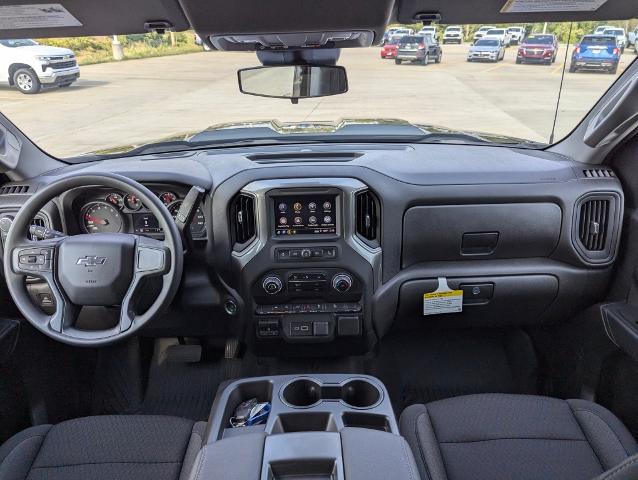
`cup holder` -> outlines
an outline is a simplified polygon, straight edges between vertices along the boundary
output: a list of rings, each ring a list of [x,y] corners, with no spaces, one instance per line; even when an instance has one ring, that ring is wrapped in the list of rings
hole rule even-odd
[[[285,403],[293,407],[300,407],[300,408],[313,406],[321,400],[321,385],[314,381],[309,379],[299,379],[291,382],[283,389],[282,396]]]
[[[363,409],[374,407],[379,404],[382,398],[382,394],[379,388],[368,380],[360,379],[353,379],[339,385],[330,384],[328,385],[323,385],[313,379],[301,378],[293,381],[285,386],[281,394],[282,400],[291,407],[304,408],[312,407],[322,401],[333,401],[340,400],[349,407]]]
[[[349,381],[342,386],[341,393],[341,399],[350,406],[357,408],[370,408],[376,405],[381,399],[381,392],[376,386],[368,381],[359,379]]]

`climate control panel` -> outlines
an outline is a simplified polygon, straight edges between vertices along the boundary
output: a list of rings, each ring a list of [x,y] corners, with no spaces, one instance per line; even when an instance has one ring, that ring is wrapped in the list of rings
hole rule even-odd
[[[257,338],[264,340],[282,339],[288,342],[323,342],[330,341],[338,337],[357,337],[362,335],[363,313],[363,285],[356,275],[346,270],[334,268],[305,270],[275,270],[264,273],[260,279],[256,281],[252,288],[253,297],[255,301],[254,316]]]

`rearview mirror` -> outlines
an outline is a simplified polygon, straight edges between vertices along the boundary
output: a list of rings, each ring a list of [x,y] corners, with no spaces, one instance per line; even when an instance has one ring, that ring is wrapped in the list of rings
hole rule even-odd
[[[267,66],[242,69],[238,71],[239,88],[242,93],[251,95],[274,98],[290,99],[293,103],[297,103],[298,99],[311,98],[335,95],[348,92],[347,76],[345,68],[339,66],[317,65],[288,65],[286,66]]]

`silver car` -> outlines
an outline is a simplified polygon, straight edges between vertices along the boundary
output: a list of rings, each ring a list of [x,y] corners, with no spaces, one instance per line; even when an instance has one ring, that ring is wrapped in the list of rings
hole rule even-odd
[[[467,60],[468,62],[479,61],[484,61],[497,62],[504,59],[505,51],[505,46],[499,39],[493,38],[484,38],[475,42],[469,49]]]

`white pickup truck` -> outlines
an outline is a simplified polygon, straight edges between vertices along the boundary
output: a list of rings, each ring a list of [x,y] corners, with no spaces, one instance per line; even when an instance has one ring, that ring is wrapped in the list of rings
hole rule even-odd
[[[636,41],[638,40],[638,25],[634,30],[629,32],[628,35],[628,43],[629,45],[633,45],[636,50],[638,51],[638,45],[636,45]]]
[[[28,94],[38,93],[44,87],[68,87],[80,77],[80,71],[73,51],[65,48],[41,45],[30,39],[0,40],[0,82],[15,87],[23,93]]]

